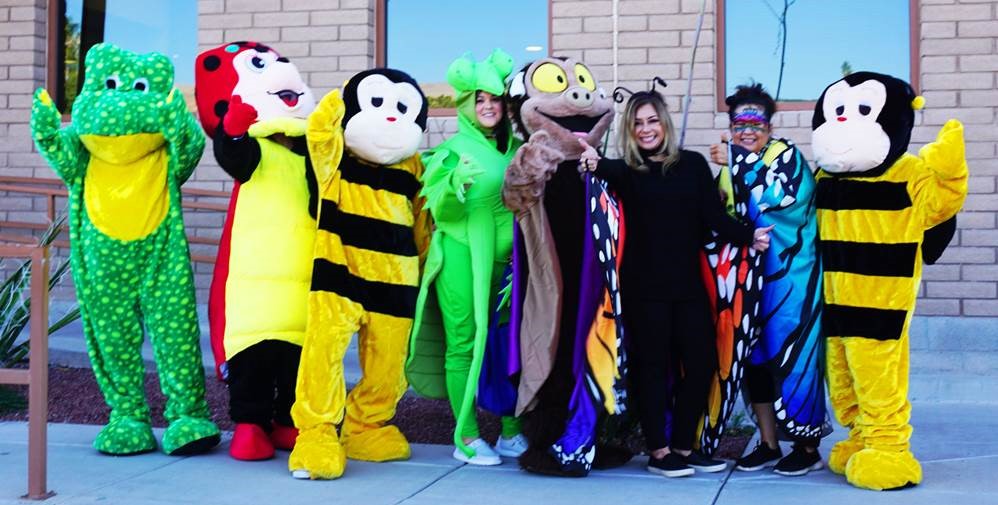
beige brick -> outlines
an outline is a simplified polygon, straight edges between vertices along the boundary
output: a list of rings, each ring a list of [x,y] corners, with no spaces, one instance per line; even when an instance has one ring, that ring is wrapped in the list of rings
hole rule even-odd
[[[959,22],[958,29],[960,37],[998,37],[998,21],[994,20],[988,21],[963,21]]]
[[[923,20],[942,21],[953,21],[989,19],[992,17],[992,6],[988,5],[959,5],[957,6],[950,5],[946,6],[922,6],[921,16]]]
[[[225,8],[227,12],[252,12],[275,11],[281,10],[281,0],[226,0]]]
[[[221,13],[225,11],[224,0],[198,0],[198,11],[199,15],[208,14]]]
[[[935,281],[926,282],[926,296],[929,298],[994,298],[998,293],[996,290],[996,284],[992,282],[981,282],[965,281],[957,282]]]
[[[370,11],[357,9],[352,9],[348,10],[324,11],[310,12],[310,26],[367,24],[371,15]]]
[[[923,281],[957,281],[961,279],[961,265],[948,265],[936,264],[934,265],[928,265],[924,267],[922,278]],[[976,279],[979,280],[986,280],[984,279]]]
[[[969,212],[963,211],[958,216],[959,229],[992,229],[996,227],[996,217],[995,213],[989,212]],[[973,167],[970,167],[971,173],[975,173]]]
[[[998,55],[969,55],[959,57],[960,71],[998,71]]]
[[[309,14],[305,12],[289,12],[287,13],[272,13],[254,14],[252,20],[253,26],[262,27],[275,27],[298,26],[304,26],[309,24]]]
[[[948,21],[944,22],[923,22],[921,25],[921,34],[923,38],[951,38],[956,36],[957,27],[957,23],[952,21]]]
[[[342,9],[373,9],[375,0],[339,0],[341,10]]]
[[[921,58],[921,69],[923,74],[940,73],[946,73],[956,71],[958,61],[956,56],[926,56]]]
[[[339,28],[339,40],[357,40],[373,38],[374,34],[374,30],[370,27],[366,25],[341,25]]]
[[[568,49],[608,48],[612,46],[611,34],[596,34],[580,33],[578,34],[556,34],[552,35],[552,47],[557,55],[563,50]]]
[[[927,39],[921,42],[922,55],[953,55],[976,54],[988,54],[992,53],[994,46],[993,40],[989,38],[963,38],[959,39]]]
[[[962,302],[964,315],[973,316],[998,316],[998,300],[965,300]]]
[[[921,316],[956,316],[960,315],[960,300],[952,299],[919,299],[916,305],[915,314]]]
[[[630,15],[639,14],[671,14],[678,13],[680,9],[680,4],[679,0],[620,0],[618,8],[618,12]]]
[[[367,40],[353,41],[314,42],[311,45],[310,56],[329,56],[365,54],[368,44]]]
[[[373,64],[372,58],[365,55],[352,55],[350,56],[341,56],[338,58],[339,66],[339,70],[344,71],[361,71],[366,69]]]
[[[647,29],[647,16],[639,15],[640,16],[618,15],[618,30],[622,32],[625,31],[642,31]]]
[[[339,9],[340,5],[338,0],[286,0],[283,6],[283,10],[288,11],[303,11],[326,10],[332,10]]]
[[[943,264],[949,263],[970,264],[991,264],[995,263],[995,249],[984,247],[957,247],[949,246],[938,261]]]
[[[926,108],[932,108],[953,107],[957,106],[957,93],[953,91],[941,91],[925,90],[920,94],[926,99]]]
[[[224,39],[227,41],[250,40],[258,41],[267,44],[272,44],[280,40],[280,29],[276,28],[239,28],[235,29],[226,29],[224,32]]]
[[[921,82],[924,89],[956,90],[969,89],[994,89],[994,75],[990,73],[976,72],[961,72],[957,73],[927,74],[923,76]]]
[[[643,64],[648,62],[647,49],[643,48],[623,48],[618,50],[618,64]]]
[[[960,267],[962,270],[962,277],[964,280],[975,281],[998,281],[998,265],[965,265]]]
[[[612,2],[608,0],[576,1],[554,0],[551,4],[551,16],[555,19],[566,17],[607,16],[612,15]]]
[[[585,32],[611,32],[613,27],[612,21],[612,17],[589,17],[584,19],[583,24],[583,28]]]
[[[304,27],[296,27],[280,28],[280,40],[289,41],[306,41],[311,42],[324,41],[336,41],[338,38],[338,27],[334,26],[308,26]]]
[[[571,18],[557,18],[552,20],[551,25],[551,33],[556,34],[567,34],[578,33],[582,31],[582,18],[573,17]]]
[[[249,13],[224,13],[222,14],[208,14],[200,15],[198,19],[199,26],[199,30],[204,29],[244,28],[253,26],[253,15]]]
[[[12,7],[9,11],[9,21],[24,21],[41,20],[45,19],[45,10],[37,7]]]
[[[961,245],[966,246],[998,246],[998,230],[961,230],[960,235]]]
[[[671,14],[669,15],[655,15],[649,16],[649,29],[656,30],[667,29],[671,30],[680,29],[696,29],[699,17],[699,14]],[[702,28],[705,30],[714,28],[714,16],[704,16]]]

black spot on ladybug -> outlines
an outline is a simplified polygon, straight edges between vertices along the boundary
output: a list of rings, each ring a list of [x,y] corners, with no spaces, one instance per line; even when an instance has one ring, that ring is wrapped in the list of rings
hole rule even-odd
[[[233,43],[234,44],[241,47],[244,47],[250,44],[246,41],[238,41]]]
[[[284,63],[289,63],[289,59],[285,57],[278,57],[276,61]]]
[[[215,103],[213,110],[216,116],[221,117],[225,115],[228,109],[229,104],[227,100],[220,100]]]
[[[218,56],[210,55],[203,60],[203,67],[209,72],[217,70],[221,65],[221,60]]]
[[[255,50],[259,52],[264,53],[271,51],[271,49],[267,46],[263,44],[258,43],[255,47]]]

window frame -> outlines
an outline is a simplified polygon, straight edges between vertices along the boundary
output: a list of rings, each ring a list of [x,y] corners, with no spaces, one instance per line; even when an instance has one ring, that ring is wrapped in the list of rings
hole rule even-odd
[[[716,112],[727,112],[728,108],[724,101],[727,96],[725,54],[726,26],[725,13],[727,0],[715,0],[715,80]],[[921,92],[920,83],[920,45],[921,35],[920,0],[908,0],[909,6],[909,42],[910,74],[907,79],[917,94]],[[791,102],[781,101],[777,102],[777,111],[798,111],[813,110],[816,104],[816,100],[803,102],[797,101]]]
[[[388,22],[387,17],[387,0],[375,0],[374,15],[375,13],[375,65],[378,67],[384,67],[387,63],[387,26]],[[547,49],[545,57],[550,57],[552,53],[552,48],[553,36],[552,32],[553,26],[553,0],[547,0]],[[457,109],[452,107],[448,108],[431,108],[428,109],[428,117],[456,117],[457,113]]]

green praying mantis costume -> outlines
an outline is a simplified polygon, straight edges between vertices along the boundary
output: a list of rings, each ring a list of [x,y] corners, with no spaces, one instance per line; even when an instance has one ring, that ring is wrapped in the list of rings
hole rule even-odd
[[[496,49],[486,60],[476,63],[467,55],[450,64],[447,79],[457,92],[458,133],[422,156],[425,167],[423,192],[436,226],[431,242],[418,299],[406,370],[410,384],[420,394],[433,398],[448,398],[457,421],[454,436],[455,445],[471,457],[475,452],[463,443],[462,437],[475,438],[479,436],[474,407],[490,314],[502,274],[512,254],[513,214],[502,205],[501,190],[506,168],[520,143],[512,135],[508,121],[502,121],[497,128],[505,129],[493,138],[486,135],[475,116],[476,92],[480,90],[500,97],[505,91],[504,81],[512,69],[512,57]],[[508,438],[520,433],[518,419],[504,416],[502,435]],[[439,326],[442,322],[445,336],[440,335]],[[497,147],[497,138],[506,145]]]
[[[72,273],[80,306],[88,351],[98,385],[111,409],[110,421],[95,438],[94,447],[100,452],[118,455],[145,452],[157,449],[143,387],[145,369],[141,351],[144,330],[150,334],[162,389],[167,398],[164,416],[170,422],[161,445],[167,454],[191,454],[211,449],[220,439],[218,427],[209,420],[192,271],[182,215],[180,187],[190,176],[203,153],[204,137],[180,94],[173,86],[173,65],[165,55],[153,53],[139,55],[108,44],[97,44],[87,53],[85,83],[72,108],[72,123],[60,130],[61,115],[44,89],[36,91],[30,124],[39,151],[68,187]]]

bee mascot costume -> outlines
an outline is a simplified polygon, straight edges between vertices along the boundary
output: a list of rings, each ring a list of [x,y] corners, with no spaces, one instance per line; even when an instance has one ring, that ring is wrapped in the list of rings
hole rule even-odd
[[[545,58],[529,64],[512,79],[509,90],[510,111],[519,132],[529,139],[514,155],[503,183],[503,201],[515,213],[513,305],[511,311],[511,330],[518,334],[521,367],[517,395],[517,414],[525,412],[524,431],[530,445],[518,462],[527,471],[566,476],[585,476],[599,456],[596,466],[612,466],[616,457],[625,462],[631,455],[596,447],[599,417],[623,412],[625,402],[623,333],[617,281],[624,237],[622,208],[602,182],[588,174],[584,179],[577,168],[582,149],[579,139],[598,147],[613,118],[613,104],[585,65],[570,58]]]
[[[215,159],[235,181],[210,290],[209,313],[212,346],[218,376],[227,382],[230,395],[230,416],[236,425],[229,453],[238,460],[258,460],[273,457],[275,447],[290,450],[297,435],[290,414],[305,328],[315,227],[316,181],[308,159],[305,137],[306,119],[315,107],[315,98],[294,64],[267,46],[250,41],[225,44],[199,54],[195,68],[195,93],[202,126],[213,142]]]
[[[423,264],[429,241],[429,220],[419,196],[423,166],[417,151],[425,132],[428,104],[416,81],[400,70],[372,69],[353,76],[344,87],[342,99],[338,89],[326,95],[309,118],[307,131],[308,147],[318,183],[320,199],[306,331],[292,416],[300,432],[288,466],[295,478],[332,479],[343,475],[347,458],[369,461],[406,460],[410,455],[409,443],[395,426],[387,425],[407,387],[403,371]],[[342,360],[353,333],[358,333],[362,378],[347,397],[345,389]],[[342,422],[341,437],[337,435],[336,425]]]
[[[848,438],[833,446],[828,466],[857,487],[879,490],[917,485],[922,479],[921,466],[910,451],[910,404],[907,398],[909,365],[909,327],[921,279],[923,236],[927,230],[951,219],[960,210],[967,192],[967,168],[961,122],[948,120],[934,142],[923,147],[916,156],[907,153],[915,111],[925,103],[906,82],[883,74],[858,71],[828,86],[817,103],[812,121],[814,153],[818,167],[817,204],[824,273],[824,322],[827,336],[827,362],[830,398],[838,421],[850,430]]]

